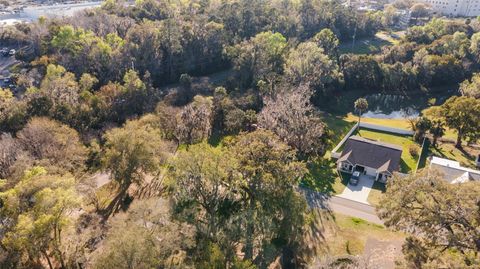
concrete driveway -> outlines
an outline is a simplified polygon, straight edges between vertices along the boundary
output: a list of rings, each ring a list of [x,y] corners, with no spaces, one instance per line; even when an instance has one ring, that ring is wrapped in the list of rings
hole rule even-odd
[[[344,190],[342,194],[336,196],[346,199],[366,204],[370,204],[367,202],[368,196],[374,183],[374,178],[369,176],[363,175],[362,175],[357,185],[355,186],[348,184]]]

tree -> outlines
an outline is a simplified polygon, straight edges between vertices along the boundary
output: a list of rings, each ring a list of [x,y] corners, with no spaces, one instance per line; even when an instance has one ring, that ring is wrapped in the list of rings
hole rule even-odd
[[[122,96],[124,103],[125,103],[121,112],[125,113],[125,118],[130,115],[140,115],[144,113],[152,97],[149,93],[146,84],[139,78],[138,73],[134,70],[130,70],[125,73],[123,80],[124,92]]]
[[[367,89],[372,91],[379,90],[382,80],[382,71],[379,63],[375,60],[373,56],[369,55],[364,55],[342,54],[340,57],[340,62],[341,70],[343,74],[345,82],[345,89],[359,89],[363,90]]]
[[[366,111],[368,108],[368,103],[366,99],[364,98],[359,98],[354,102],[354,106],[355,110],[359,113],[358,128],[360,128],[360,124],[361,118],[362,113]]]
[[[9,132],[15,132],[21,129],[26,124],[27,118],[26,107],[25,102],[17,101],[13,94],[10,90],[0,88],[0,131]]]
[[[93,268],[117,269],[140,268],[191,268],[192,260],[186,252],[195,246],[193,227],[185,223],[178,222],[172,219],[172,213],[170,209],[170,203],[167,199],[159,198],[153,198],[146,200],[135,200],[130,206],[128,212],[116,214],[110,221],[111,226],[103,243],[102,250],[93,257]]]
[[[67,229],[71,228],[71,213],[80,205],[79,197],[75,189],[75,179],[69,176],[58,176],[50,175],[43,167],[35,167],[30,170],[26,171],[23,178],[12,188],[4,192],[0,192],[0,199],[1,203],[0,214],[3,230],[2,247],[15,256],[19,263],[25,267],[40,267],[44,258],[47,262],[50,269],[54,268],[53,264],[60,264],[61,268],[66,268],[65,257],[65,246],[62,240],[63,236]]]
[[[423,115],[430,120],[431,124],[429,131],[433,138],[433,146],[436,146],[438,138],[442,137],[445,133],[445,121],[442,116],[442,111],[441,107],[437,106],[434,106],[427,109],[422,112]]]
[[[241,131],[246,129],[247,121],[247,117],[246,113],[242,110],[238,108],[235,107],[230,110],[225,111],[224,121],[223,124],[227,132],[235,134]]]
[[[31,119],[25,127],[17,133],[18,141],[19,145],[36,160],[36,164],[47,167],[52,172],[62,172],[79,173],[84,167],[84,163],[86,159],[87,152],[85,146],[83,145],[77,132],[69,127],[56,121],[45,118],[35,118]]]
[[[64,107],[68,109],[73,109],[78,103],[80,89],[74,74],[66,71],[66,70],[63,66],[57,65],[49,64],[44,78],[42,82],[40,87],[41,93],[48,97],[53,102],[54,106],[59,108]]]
[[[428,15],[429,14],[429,10],[427,6],[425,4],[421,3],[416,3],[410,8],[411,14],[411,16],[415,18],[424,17]]]
[[[227,53],[232,60],[233,58],[234,67],[243,82],[244,86],[248,87],[252,84],[256,85],[259,80],[267,81],[271,91],[274,87],[275,81],[283,69],[284,59],[284,55],[286,51],[287,43],[286,38],[279,33],[267,32],[263,32],[248,40],[238,45],[227,49]]]
[[[378,209],[379,215],[385,222],[386,226],[399,230],[407,231],[411,233],[403,247],[403,251],[408,262],[407,268],[436,268],[456,266],[464,267],[475,266],[480,262],[480,247],[478,225],[478,221],[480,197],[480,186],[474,182],[458,184],[451,184],[444,180],[442,175],[434,170],[430,170],[389,181],[386,194]]]
[[[22,152],[19,146],[17,141],[9,134],[4,133],[0,135],[0,179],[4,179],[11,174],[10,168],[15,164],[17,159]]]
[[[149,125],[143,125],[138,121],[129,121],[121,128],[115,128],[106,132],[104,136],[105,143],[102,155],[102,165],[104,169],[110,172],[111,179],[118,184],[118,194],[102,212],[105,217],[107,217],[119,209],[125,197],[130,186],[133,184],[141,185],[147,174],[155,176],[158,172],[161,164],[165,163],[168,156],[165,142],[162,140],[160,130],[156,129]]]
[[[480,99],[480,73],[474,73],[472,76],[471,80],[466,80],[461,83],[459,89],[462,95],[465,96]]]
[[[165,102],[161,102],[156,105],[155,114],[158,119],[159,128],[162,133],[162,137],[169,140],[177,140],[178,143],[178,137],[176,137],[176,129],[178,124],[177,119],[177,114],[179,114],[181,109],[176,107],[170,106],[164,103]]]
[[[179,143],[185,143],[189,145],[200,141],[209,137],[211,131],[212,111],[213,107],[212,100],[208,98],[200,96],[195,96],[194,101],[183,108],[178,116],[176,129],[175,133]]]
[[[399,22],[400,16],[397,9],[394,5],[390,4],[388,4],[384,6],[382,21],[382,24],[388,27],[394,26],[394,25]]]
[[[463,96],[461,97],[454,96],[450,98],[441,106],[442,110],[442,115],[448,127],[457,131],[456,147],[461,148],[463,139],[468,136],[480,132],[480,100],[470,97]]]
[[[324,54],[322,49],[313,42],[300,43],[294,50],[292,50],[286,60],[285,67],[285,72],[287,76],[295,85],[303,84],[307,84],[320,91],[318,92],[323,92],[327,85],[332,83],[339,77],[337,65]]]
[[[321,48],[323,49],[326,55],[327,55],[332,59],[338,62],[339,58],[338,50],[339,46],[339,41],[337,37],[329,28],[324,28],[326,29],[323,29],[313,37],[313,41]]]
[[[238,162],[238,173],[240,177],[234,184],[241,199],[242,211],[236,220],[241,227],[245,255],[245,259],[252,260],[261,267],[267,266],[272,260],[272,255],[267,255],[266,251],[270,249],[281,253],[296,241],[305,221],[304,216],[306,207],[304,198],[297,192],[296,187],[300,179],[306,171],[304,164],[295,161],[295,152],[270,131],[258,130],[241,136],[232,149],[233,156]]]
[[[85,73],[80,77],[79,84],[81,91],[92,91],[92,88],[99,82],[97,78],[87,73]]]
[[[474,33],[471,37],[470,49],[470,53],[474,56],[474,60],[478,63],[480,63],[480,33]]]
[[[222,250],[228,252],[230,257],[235,256],[234,242],[233,238],[229,237],[232,216],[239,210],[239,205],[232,188],[232,184],[235,180],[235,160],[226,152],[219,148],[214,148],[205,143],[201,143],[189,147],[188,151],[180,153],[175,159],[172,164],[172,169],[171,177],[174,181],[174,192],[175,208],[180,218],[195,226],[199,240],[199,247],[205,246],[205,244],[212,243],[220,245]]]
[[[414,136],[414,140],[419,141],[421,141],[424,137],[427,131],[431,128],[432,124],[430,120],[428,118],[424,117],[419,117],[421,118],[416,119],[414,126],[414,130],[415,132]]]
[[[264,101],[265,105],[259,116],[259,126],[271,131],[296,150],[301,157],[307,157],[313,155],[320,156],[324,153],[326,144],[326,136],[325,127],[310,101],[313,94],[311,90],[306,86],[302,85],[291,91],[285,90],[274,97],[267,97]]]

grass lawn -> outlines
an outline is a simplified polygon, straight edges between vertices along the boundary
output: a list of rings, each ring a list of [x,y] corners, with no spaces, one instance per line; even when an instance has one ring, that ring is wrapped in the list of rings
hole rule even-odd
[[[454,160],[460,162],[461,165],[467,167],[475,168],[475,156],[480,154],[480,150],[464,145],[462,150],[460,150],[453,145],[455,144],[451,143],[444,142],[439,144],[435,147],[431,146],[429,148],[431,155],[437,156],[443,158]]]
[[[383,183],[382,183],[375,181],[370,192],[368,197],[367,200],[371,205],[376,207],[377,206],[380,204],[380,201],[384,194],[386,190],[386,185]]]
[[[340,44],[340,53],[345,54],[343,53],[366,54],[371,54],[380,52],[382,47],[387,45],[391,45],[397,43],[399,39],[398,36],[388,34],[387,32],[381,31],[376,34],[375,37],[364,39],[357,40],[354,47],[352,49],[352,42],[345,42]]]
[[[358,135],[365,138],[376,140],[382,142],[389,143],[397,145],[402,146],[403,150],[401,158],[401,166],[400,171],[403,173],[407,173],[414,170],[418,161],[418,157],[411,156],[408,149],[410,145],[415,144],[419,145],[414,142],[412,138],[408,136],[404,136],[383,132],[373,130],[365,129],[359,129]]]
[[[404,129],[410,130],[410,125],[408,121],[404,119],[393,119],[371,118],[362,118],[361,121],[362,122],[379,125],[395,128]],[[349,122],[356,123],[358,120],[358,115],[353,115],[352,113],[348,113],[344,120]]]
[[[342,193],[344,189],[348,183],[349,175],[345,173],[340,173],[337,171],[335,162],[328,158],[320,158],[318,159],[307,163],[307,167],[308,171],[307,175],[303,178],[301,182],[301,186],[306,187],[312,190],[325,193],[334,195]]]
[[[327,125],[330,130],[332,134],[332,144],[330,145],[329,146],[328,150],[330,150],[338,144],[341,140],[355,124],[355,122],[346,120],[344,117],[327,113],[323,113],[322,118],[323,122]]]
[[[376,239],[381,241],[386,240],[403,240],[405,236],[403,233],[391,231],[380,225],[371,223],[361,219],[338,214],[334,214],[333,225],[326,228],[326,232],[325,239],[328,246],[328,254],[333,256],[350,255],[361,255],[364,251],[366,242],[368,238]]]
[[[410,123],[405,119],[392,119],[370,118],[362,118],[361,121],[367,123],[379,125],[396,128],[403,129],[411,130],[410,125]],[[445,134],[443,138],[451,140],[455,140],[457,136],[455,131],[451,129],[446,128],[446,130]],[[343,117],[345,121],[354,123],[358,121],[358,116],[351,113],[348,113],[346,117]]]

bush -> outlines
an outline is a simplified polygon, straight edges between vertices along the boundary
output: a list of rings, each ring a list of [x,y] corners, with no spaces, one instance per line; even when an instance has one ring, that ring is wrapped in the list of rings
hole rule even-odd
[[[408,149],[411,156],[414,157],[418,157],[419,155],[420,147],[417,145],[415,144],[411,144],[413,145],[410,145]]]

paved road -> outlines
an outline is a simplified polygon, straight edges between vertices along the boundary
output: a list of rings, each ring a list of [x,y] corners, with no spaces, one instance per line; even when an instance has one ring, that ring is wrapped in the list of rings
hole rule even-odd
[[[328,210],[345,215],[360,218],[373,223],[383,225],[383,223],[376,214],[374,207],[367,204],[362,203],[347,199],[336,196],[329,196],[325,194],[317,192],[312,191],[307,189],[301,189],[305,196],[310,207],[316,207]]]
[[[329,199],[328,203],[332,211],[335,212],[350,216],[361,218],[370,222],[383,225],[383,223],[376,214],[374,207],[369,205],[351,200],[346,199],[341,197],[334,196]]]

